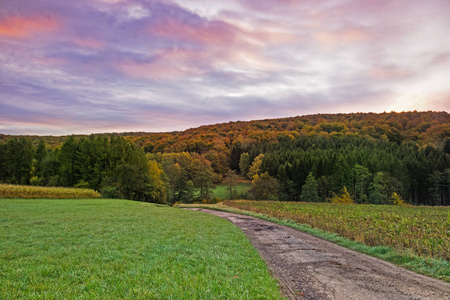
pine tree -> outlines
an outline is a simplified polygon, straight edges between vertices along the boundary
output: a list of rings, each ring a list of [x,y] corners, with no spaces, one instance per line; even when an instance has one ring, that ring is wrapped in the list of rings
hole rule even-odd
[[[302,188],[302,192],[300,196],[300,200],[302,201],[309,202],[317,202],[321,199],[320,198],[318,194],[318,184],[312,172],[310,172],[307,178],[305,183]]]

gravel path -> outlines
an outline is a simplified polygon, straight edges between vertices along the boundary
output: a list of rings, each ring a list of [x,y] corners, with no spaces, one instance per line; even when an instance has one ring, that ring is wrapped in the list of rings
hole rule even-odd
[[[393,299],[397,300],[408,299],[431,299],[450,300],[450,284],[445,282],[420,275],[375,258],[353,251],[293,229],[256,218],[232,213],[202,209],[194,209],[219,216],[230,221],[242,229],[268,265],[274,275],[280,282],[284,294],[291,299]]]

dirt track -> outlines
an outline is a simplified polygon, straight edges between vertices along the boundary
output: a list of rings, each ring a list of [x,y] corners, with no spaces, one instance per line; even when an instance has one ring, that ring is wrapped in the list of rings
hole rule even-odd
[[[203,209],[194,209],[219,216],[230,221],[242,229],[271,269],[275,277],[279,279],[284,294],[291,299],[393,299],[397,300],[406,299],[439,299],[450,300],[450,284],[411,272],[375,258],[364,255],[290,228],[272,223],[253,217],[230,213]]]

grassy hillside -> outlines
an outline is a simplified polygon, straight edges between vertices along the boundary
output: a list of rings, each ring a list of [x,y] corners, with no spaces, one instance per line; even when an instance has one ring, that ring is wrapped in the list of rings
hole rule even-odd
[[[270,275],[265,264],[242,232],[225,220],[210,215],[151,204],[121,200],[34,200],[0,199],[0,299],[40,299],[44,298],[75,299],[259,299],[280,299],[280,292],[276,282]]]

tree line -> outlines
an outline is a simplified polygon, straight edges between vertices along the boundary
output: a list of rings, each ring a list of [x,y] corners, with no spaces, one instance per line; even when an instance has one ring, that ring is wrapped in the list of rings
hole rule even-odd
[[[234,122],[200,127],[180,132],[151,134],[141,133],[107,134],[84,136],[54,137],[10,137],[0,136],[0,182],[49,186],[86,187],[99,191],[106,197],[117,197],[161,203],[190,202],[211,199],[214,184],[221,183],[222,179],[240,174],[252,181],[251,193],[244,196],[248,198],[290,201],[330,201],[380,204],[401,203],[432,205],[450,205],[450,116],[444,112],[408,112],[403,113],[315,115],[282,119],[245,122]]]
[[[399,144],[357,135],[334,134],[330,135],[303,136],[273,144],[237,145],[234,151],[239,153],[239,170],[257,183],[272,187],[271,191],[266,191],[262,196],[267,199],[271,197],[279,200],[321,202],[337,200],[345,193],[354,203],[390,204],[400,199],[406,203],[417,205],[450,205],[450,155],[441,149],[429,145],[421,147],[414,143],[405,143]]]
[[[183,202],[187,203],[198,200],[211,199],[213,183],[221,180],[222,176],[214,172],[212,165],[203,155],[187,152],[163,154],[146,154],[144,149],[138,147],[121,137],[111,137],[91,135],[87,138],[77,138],[71,135],[63,142],[61,146],[54,149],[47,148],[43,140],[39,141],[38,145],[34,146],[30,138],[23,137],[10,139],[5,143],[0,143],[0,182],[14,184],[45,186],[62,186],[67,187],[90,188],[100,192],[106,198],[122,198],[147,202],[166,203]]]
[[[53,149],[48,149],[42,139],[35,148],[29,138],[14,138],[0,145],[0,182],[14,184],[46,186],[56,186],[90,188],[101,192],[104,196],[114,198],[118,197],[135,200],[162,203],[166,203],[166,192],[163,172],[156,162],[148,160],[143,149],[138,148],[131,143],[126,141],[123,137],[113,137],[109,138],[91,135],[87,138],[77,139],[73,136],[69,136],[60,147]]]

